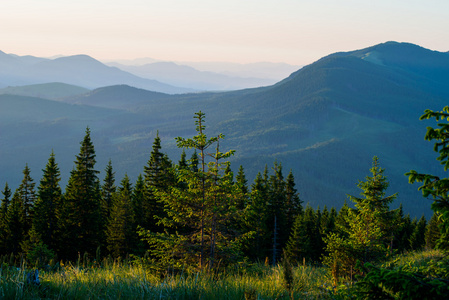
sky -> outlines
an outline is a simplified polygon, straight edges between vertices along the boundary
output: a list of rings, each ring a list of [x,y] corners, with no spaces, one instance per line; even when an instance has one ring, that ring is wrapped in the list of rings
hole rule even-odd
[[[336,52],[360,49],[388,41],[409,42],[437,51],[449,51],[449,0],[443,0],[220,0],[25,0],[1,1],[0,8],[0,50],[7,53],[45,57],[64,55],[86,54],[100,60],[129,59],[148,57],[161,60],[178,61],[221,61],[243,63],[264,62],[283,62],[295,65],[303,65],[311,63],[326,55]]]

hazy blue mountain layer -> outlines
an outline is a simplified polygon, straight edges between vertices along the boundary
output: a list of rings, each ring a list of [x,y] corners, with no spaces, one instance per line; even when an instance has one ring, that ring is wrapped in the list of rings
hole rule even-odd
[[[136,66],[129,66],[117,63],[109,63],[109,65],[118,67],[118,68],[144,78],[152,78],[176,86],[186,87],[198,90],[207,91],[216,91],[233,90],[271,85],[280,80],[261,77],[265,74],[257,74],[251,77],[243,77],[238,74],[230,75],[207,71],[200,71],[190,66],[177,64],[172,62],[152,62],[154,63]]]
[[[142,78],[114,67],[109,67],[89,56],[85,55],[78,55],[49,59],[37,58],[30,56],[19,56],[6,54],[0,51],[0,88],[10,86],[17,86],[39,84],[54,82],[59,82],[91,89],[109,85],[126,84],[133,86],[171,94],[188,92],[194,90],[185,88],[181,88],[173,86],[154,80]]]

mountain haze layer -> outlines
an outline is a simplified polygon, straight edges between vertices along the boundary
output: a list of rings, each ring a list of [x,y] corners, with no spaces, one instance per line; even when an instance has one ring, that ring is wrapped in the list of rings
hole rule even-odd
[[[140,59],[140,60],[109,62],[107,64],[118,68],[144,78],[155,78],[161,81],[177,86],[182,86],[204,91],[233,90],[271,85],[288,76],[291,72],[295,71],[300,67],[281,63],[263,63],[265,62],[246,64],[242,64],[223,62],[175,62],[157,61],[153,59]]]
[[[32,170],[34,179],[39,177],[52,148],[66,180],[86,127],[90,126],[98,160],[97,169],[103,170],[110,158],[119,179],[126,171],[134,180],[141,172],[149,157],[153,140],[158,129],[164,150],[176,163],[181,151],[175,147],[174,136],[190,137],[195,134],[192,114],[200,110],[206,113],[206,131],[209,136],[224,133],[227,137],[220,145],[224,150],[235,149],[237,154],[231,159],[234,171],[242,164],[251,183],[257,172],[262,172],[266,164],[270,168],[275,161],[282,163],[285,176],[291,168],[295,176],[301,199],[313,205],[340,207],[347,198],[347,194],[358,195],[357,182],[368,175],[373,156],[377,155],[390,183],[388,194],[398,193],[398,199],[393,206],[403,203],[405,211],[419,217],[423,213],[430,216],[430,202],[423,199],[416,186],[409,184],[404,174],[411,169],[436,174],[442,174],[431,143],[424,141],[426,126],[434,124],[418,120],[426,108],[439,110],[448,103],[449,55],[406,43],[389,42],[360,50],[333,54],[304,67],[272,86],[219,93],[198,93],[170,95],[120,85],[100,88],[81,95],[69,97],[60,102],[20,96],[0,95],[0,123],[2,131],[0,161],[1,172],[0,185],[7,180],[15,188],[21,177],[21,171],[27,161]]]
[[[155,80],[142,78],[116,68],[107,66],[91,57],[86,55],[78,55],[49,59],[37,58],[30,56],[22,56],[10,55],[0,52],[0,87],[40,84],[55,82],[59,82],[91,89],[109,85],[122,84],[126,84],[140,88],[173,94],[174,93],[182,93],[194,91],[192,89],[175,87]]]
[[[154,62],[156,63],[147,64],[140,66],[129,66],[110,63],[109,65],[115,66],[123,70],[144,78],[157,78],[162,81],[177,86],[189,87],[193,89],[206,91],[217,90],[234,90],[246,88],[265,86],[273,84],[277,81],[276,80],[265,78],[236,77],[207,71],[199,71],[189,66],[179,65],[172,62]]]

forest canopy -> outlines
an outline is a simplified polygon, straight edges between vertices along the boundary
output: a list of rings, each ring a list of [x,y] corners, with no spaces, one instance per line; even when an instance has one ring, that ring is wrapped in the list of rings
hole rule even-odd
[[[334,207],[313,208],[309,205],[303,205],[291,169],[285,177],[281,162],[277,162],[258,173],[253,183],[248,185],[243,165],[235,175],[227,159],[234,154],[234,150],[222,151],[226,143],[225,135],[207,136],[205,114],[200,111],[194,115],[196,135],[190,138],[176,137],[177,146],[184,150],[176,164],[163,152],[159,133],[155,137],[149,159],[134,184],[126,174],[117,185],[112,161],[107,164],[103,180],[98,177],[94,145],[87,128],[68,183],[64,190],[60,186],[60,174],[55,153],[51,153],[37,187],[26,164],[22,182],[14,192],[5,183],[0,211],[0,252],[2,256],[24,254],[32,264],[37,265],[58,259],[75,260],[81,256],[99,260],[101,256],[122,257],[139,257],[147,267],[158,272],[217,270],[244,261],[277,265],[282,256],[293,264],[323,264],[328,266],[336,282],[362,272],[357,263],[377,262],[395,253],[426,248],[448,248],[448,218],[447,179],[412,171],[408,174],[410,182],[422,182],[420,189],[425,197],[433,197],[435,214],[428,222],[423,216],[419,220],[403,213],[402,206],[393,210],[389,207],[397,194],[387,192],[389,184],[378,157],[373,158],[371,174],[357,184],[361,191],[360,196],[349,196],[352,205],[345,204],[338,212]],[[438,124],[438,129],[428,128],[426,140],[437,140],[435,148],[440,154],[439,161],[448,169],[448,124]],[[449,110],[447,106],[442,112],[426,111],[422,118],[449,119]]]

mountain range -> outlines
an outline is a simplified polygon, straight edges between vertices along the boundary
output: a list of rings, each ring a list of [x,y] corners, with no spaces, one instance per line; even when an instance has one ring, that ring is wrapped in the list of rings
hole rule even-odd
[[[60,82],[90,89],[119,84],[126,84],[134,87],[171,94],[216,90],[232,90],[270,85],[275,83],[297,68],[291,65],[278,63],[260,63],[252,64],[210,63],[196,64],[202,71],[188,65],[179,64],[174,62],[165,62],[145,59],[141,62],[149,61],[153,63],[138,65],[126,65],[134,61],[109,62],[105,64],[87,55],[59,56],[53,59],[30,56],[21,56],[0,52],[0,88]],[[204,69],[217,70],[221,71],[204,71]]]
[[[97,156],[97,169],[102,170],[111,158],[118,180],[126,173],[134,180],[148,160],[154,138],[158,131],[162,141],[162,149],[176,163],[182,150],[176,148],[174,136],[190,137],[195,134],[193,114],[200,110],[206,113],[206,132],[210,137],[222,132],[227,138],[219,144],[224,150],[235,149],[237,154],[231,160],[234,171],[243,164],[250,183],[266,165],[270,168],[275,161],[282,163],[285,175],[292,169],[301,199],[315,207],[331,206],[340,207],[347,199],[347,194],[359,196],[358,181],[368,176],[373,156],[378,156],[390,184],[387,194],[399,193],[394,207],[402,203],[406,212],[418,217],[422,214],[430,216],[430,200],[423,199],[416,185],[410,185],[404,173],[412,169],[422,172],[444,175],[431,143],[424,141],[426,126],[435,126],[431,121],[419,121],[419,116],[427,109],[439,110],[449,103],[449,53],[429,50],[410,43],[389,42],[359,50],[332,54],[298,70],[274,85],[226,92],[214,92],[169,94],[141,89],[123,84],[98,88],[81,94],[74,94],[54,100],[8,94],[0,95],[0,170],[0,186],[6,181],[14,188],[18,186],[23,168],[27,162],[37,179],[53,148],[65,182],[87,126],[91,128]]]
[[[268,78],[244,77],[240,77],[228,75],[207,71],[200,71],[192,67],[184,65],[180,65],[173,62],[155,62],[153,63],[137,66],[129,66],[117,63],[110,63],[109,65],[114,66],[120,69],[144,78],[157,78],[159,80],[175,86],[189,87],[196,90],[205,91],[234,90],[246,88],[265,86],[271,85],[277,82],[276,79]]]
[[[194,91],[193,89],[176,87],[150,79],[142,78],[114,67],[107,66],[99,61],[87,55],[78,55],[49,59],[27,56],[10,55],[0,51],[0,88],[4,87],[37,84],[42,84],[52,82],[60,82],[91,89],[109,85],[122,84],[128,84],[137,87],[167,93],[182,93]]]

